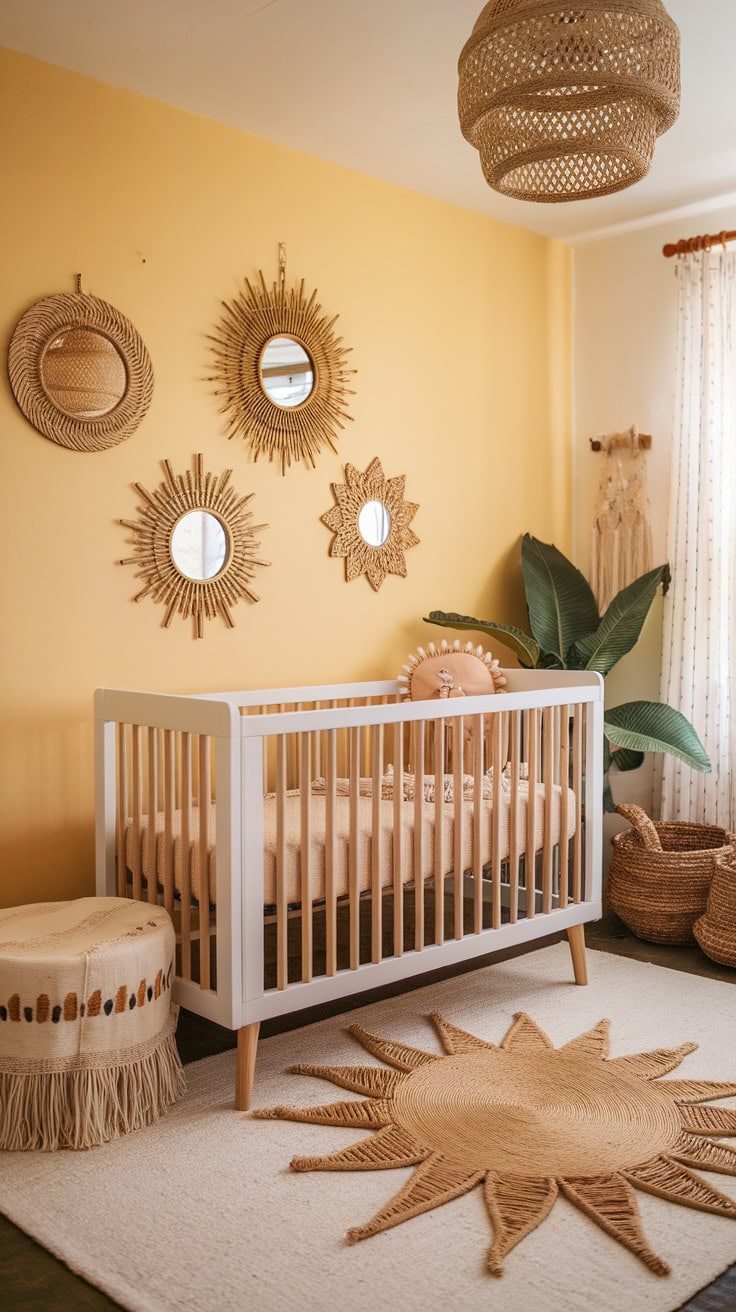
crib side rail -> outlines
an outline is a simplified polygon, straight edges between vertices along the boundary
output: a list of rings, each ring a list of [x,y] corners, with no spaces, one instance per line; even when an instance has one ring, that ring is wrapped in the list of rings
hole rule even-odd
[[[260,1019],[355,990],[355,973],[370,965],[376,984],[466,958],[505,945],[575,925],[599,915],[602,772],[602,680],[555,674],[553,685],[478,698],[273,712],[269,707],[241,719],[243,761],[244,995],[247,1020]]]

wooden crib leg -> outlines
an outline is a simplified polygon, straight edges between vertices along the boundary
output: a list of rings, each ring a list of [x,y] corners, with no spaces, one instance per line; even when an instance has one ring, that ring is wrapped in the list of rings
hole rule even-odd
[[[568,928],[567,933],[572,959],[575,981],[577,985],[587,985],[588,981],[586,960],[584,926],[581,924]]]
[[[236,1072],[236,1086],[235,1105],[237,1111],[245,1111],[250,1108],[254,1079],[257,1046],[260,1026],[260,1022],[255,1022],[238,1029],[238,1036]]]

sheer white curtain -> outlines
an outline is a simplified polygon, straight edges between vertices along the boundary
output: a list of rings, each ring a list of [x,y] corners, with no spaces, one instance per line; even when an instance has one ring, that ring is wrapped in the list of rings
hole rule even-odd
[[[665,602],[661,697],[692,721],[714,766],[712,775],[697,774],[671,756],[664,756],[661,818],[706,822],[736,828],[736,254],[719,251],[688,256],[679,262],[678,379],[668,531],[668,556],[673,570],[673,586]]]

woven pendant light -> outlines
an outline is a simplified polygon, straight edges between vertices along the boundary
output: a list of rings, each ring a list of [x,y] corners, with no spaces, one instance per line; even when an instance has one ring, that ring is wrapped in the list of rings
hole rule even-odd
[[[484,7],[459,58],[459,116],[463,135],[479,151],[485,179],[495,190],[518,199],[541,202],[564,202],[611,194],[643,179],[652,164],[656,139],[677,120],[680,96],[680,34],[661,0],[590,0],[576,5],[544,0],[491,0]]]

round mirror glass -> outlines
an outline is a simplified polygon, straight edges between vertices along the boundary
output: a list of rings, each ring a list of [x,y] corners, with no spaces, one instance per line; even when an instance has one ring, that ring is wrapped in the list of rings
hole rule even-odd
[[[304,402],[312,393],[314,386],[314,365],[307,352],[296,339],[288,336],[277,336],[270,339],[262,353],[260,363],[260,375],[263,388],[274,403],[282,407],[293,408]]]
[[[358,529],[365,542],[374,547],[379,547],[385,544],[389,536],[391,527],[391,518],[389,510],[383,502],[372,500],[365,503],[361,509],[358,518]]]
[[[93,329],[72,327],[63,330],[52,338],[44,349],[40,364],[40,372],[42,384],[50,400],[65,413],[78,418],[96,418],[110,413],[124,397],[127,389],[127,371],[122,356],[110,339]]]
[[[171,539],[171,554],[176,567],[186,578],[196,581],[204,581],[212,578],[220,572],[226,560],[228,545],[228,538],[223,523],[217,516],[205,511],[197,510],[185,514],[176,522]]]

